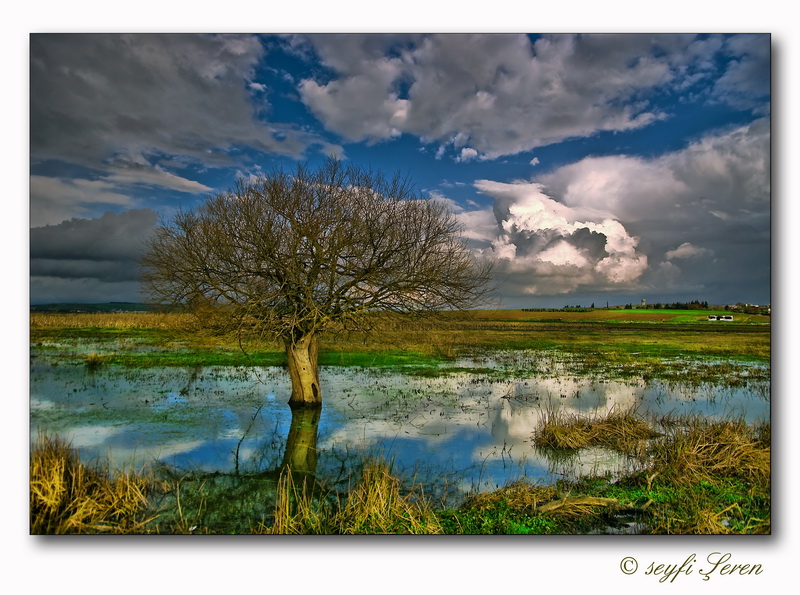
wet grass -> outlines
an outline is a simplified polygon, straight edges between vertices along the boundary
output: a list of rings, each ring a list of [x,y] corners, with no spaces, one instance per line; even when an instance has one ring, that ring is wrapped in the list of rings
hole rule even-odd
[[[719,368],[697,367],[697,383],[709,379],[709,374],[734,379],[731,367],[738,362],[770,363],[770,339],[769,324],[692,323],[688,324],[598,320],[589,323],[576,317],[564,322],[528,322],[514,318],[503,320],[494,317],[522,311],[487,311],[457,318],[450,316],[433,322],[384,324],[380,331],[372,334],[342,333],[322,337],[319,364],[326,366],[392,367],[423,376],[436,376],[438,369],[460,357],[477,357],[488,352],[534,350],[571,354],[583,373],[612,374],[617,377],[637,376],[688,381],[685,359],[690,358],[701,362],[726,361],[714,364]],[[31,314],[31,343],[33,350],[59,361],[83,361],[89,366],[112,365],[139,368],[166,366],[285,366],[285,355],[281,344],[260,341],[242,342],[230,335],[218,334],[198,328],[186,314]]]
[[[146,505],[147,478],[133,473],[121,473],[112,478],[107,469],[98,466],[90,467],[81,462],[76,452],[63,441],[54,437],[40,436],[31,454],[30,465],[30,534],[54,534],[97,533],[132,534],[142,532],[150,520],[144,517]]]
[[[562,513],[570,510],[569,515],[552,519],[547,532],[574,533],[605,532],[618,526],[635,533],[670,534],[740,534],[769,533],[771,528],[770,460],[771,454],[769,423],[746,424],[742,419],[711,420],[698,416],[666,417],[648,422],[630,413],[612,414],[604,418],[554,415],[535,436],[536,443],[543,448],[574,450],[597,444],[629,455],[635,470],[617,479],[605,477],[587,477],[574,482],[560,482],[549,488],[558,493],[550,502],[536,508],[514,505],[521,500],[506,497],[501,490],[482,498],[501,499],[503,506],[515,514],[511,516],[517,524],[534,513],[543,514],[552,511],[548,508],[557,504]],[[464,515],[469,519],[472,508],[486,506],[485,502],[471,501],[455,516]],[[540,494],[542,488],[524,486],[516,489]],[[613,420],[622,421],[616,429],[607,423]],[[602,437],[600,427],[610,436]],[[645,439],[648,433],[659,438]]]
[[[498,319],[499,312],[506,316],[522,311],[488,311],[467,314],[457,318],[453,315],[431,321],[385,322],[374,334],[342,333],[322,337],[321,354],[323,365],[393,365],[419,362],[428,359],[443,361],[487,351],[533,349],[558,349],[575,353],[588,360],[638,360],[681,357],[731,357],[767,362],[770,356],[770,324],[692,323],[639,322],[635,318],[612,322],[608,318],[590,321],[575,317],[555,322],[528,322],[513,318]],[[203,330],[188,315],[172,314],[53,314],[33,313],[31,317],[31,344],[42,350],[55,345],[77,346],[88,341],[103,344],[112,364],[135,366],[180,365],[271,365],[284,359],[282,345],[261,341],[239,342],[235,336]]]
[[[604,447],[618,449],[632,457],[632,471],[619,477],[591,476],[546,486],[520,481],[489,493],[474,495],[457,508],[435,507],[418,485],[404,486],[385,461],[367,461],[346,490],[328,489],[308,475],[294,475],[288,472],[240,476],[213,474],[177,477],[168,473],[155,476],[122,475],[113,480],[100,470],[88,470],[79,463],[76,454],[60,441],[40,440],[31,459],[31,529],[33,533],[145,533],[372,534],[376,533],[529,534],[645,533],[650,534],[755,534],[771,532],[770,453],[770,427],[768,423],[749,425],[738,419],[710,420],[695,416],[662,418],[658,420],[628,419],[633,413],[612,414],[603,419],[593,416],[588,424],[572,418],[559,419],[572,433],[588,435],[558,448],[576,450],[596,442],[599,428],[624,418],[625,431],[614,430],[616,438],[602,440]]]
[[[402,492],[401,481],[391,473],[390,465],[383,461],[371,461],[364,466],[361,475],[344,497],[338,495],[316,487],[314,483],[303,478],[298,481],[291,472],[283,471],[278,484],[277,501],[271,523],[263,523],[256,532],[270,534],[434,534],[443,532],[437,516],[428,501],[414,490]]]
[[[364,465],[363,474],[342,492],[296,482],[294,477],[207,475],[153,477],[133,474],[110,475],[105,469],[84,466],[65,443],[43,438],[31,453],[31,533],[495,533],[566,534],[621,531],[684,534],[769,533],[770,529],[770,424],[750,426],[739,420],[714,421],[696,417],[643,420],[630,410],[602,418],[550,414],[535,438],[540,447],[565,454],[596,446],[625,453],[635,470],[621,477],[590,477],[543,487],[521,482],[472,498],[456,509],[435,508],[417,487],[404,487],[385,464]],[[441,376],[456,358],[500,351],[553,352],[552,364],[567,356],[574,371],[606,377],[656,378],[691,385],[720,380],[732,386],[769,378],[770,338],[769,324],[704,323],[674,316],[668,321],[640,318],[619,319],[576,317],[548,318],[541,313],[498,312],[443,321],[432,327],[394,325],[373,336],[351,334],[328,337],[323,341],[320,364],[332,366],[393,367],[421,376]],[[31,314],[31,343],[37,352],[92,368],[122,366],[141,369],[158,366],[280,366],[285,360],[280,345],[259,343],[241,345],[232,337],[198,330],[187,316],[172,314]],[[520,371],[514,365],[499,368],[458,368],[483,375],[512,375]],[[542,360],[518,364],[545,373],[549,364]]]
[[[534,444],[541,448],[574,450],[594,446],[615,450],[627,454],[636,454],[644,442],[660,435],[652,427],[631,410],[625,411],[614,410],[601,415],[597,414],[588,416],[565,412],[561,410],[550,410],[545,413],[542,424],[534,433]]]

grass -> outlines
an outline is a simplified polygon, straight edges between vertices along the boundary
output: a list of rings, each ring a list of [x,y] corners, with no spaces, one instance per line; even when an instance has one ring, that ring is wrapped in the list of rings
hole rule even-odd
[[[642,419],[629,419],[618,425],[637,431],[614,429],[607,422],[620,415],[613,412],[605,419],[588,419],[554,414],[534,439],[540,446],[574,449],[596,444],[627,454],[638,461],[639,469],[615,482],[600,478],[590,478],[579,481],[568,487],[594,497],[612,498],[630,511],[638,511],[642,526],[638,532],[664,534],[694,534],[769,533],[771,525],[770,485],[771,433],[769,423],[746,424],[742,419],[711,420],[699,416],[667,417],[648,423]],[[592,517],[585,517],[579,522],[585,530],[592,526]],[[641,442],[647,432],[660,437]],[[620,434],[626,434],[624,440],[617,440]],[[633,441],[627,439],[631,435],[638,435]],[[567,530],[575,530],[574,526],[567,525]]]
[[[538,314],[559,314],[564,320],[553,322],[529,321],[518,316],[532,313],[519,311],[480,311],[457,317],[452,314],[431,322],[384,324],[380,331],[372,334],[350,333],[322,336],[320,358],[321,365],[356,365],[430,367],[456,358],[490,351],[531,349],[564,351],[576,354],[589,366],[657,364],[660,360],[685,356],[700,358],[729,358],[768,362],[771,351],[770,324],[692,323],[665,323],[636,321],[637,311],[598,311],[586,313],[533,313]],[[64,346],[76,350],[89,343],[106,364],[136,367],[212,365],[281,365],[286,361],[282,345],[263,341],[240,342],[231,335],[218,334],[198,328],[189,315],[159,313],[69,314],[31,313],[30,343],[40,350],[64,354]],[[628,316],[624,322],[611,320],[610,315]],[[586,319],[601,314],[606,318]],[[647,311],[647,317],[659,311]]]
[[[580,534],[620,530],[654,534],[755,534],[771,532],[770,455],[770,424],[749,425],[738,419],[710,420],[694,416],[645,421],[628,412],[612,414],[604,418],[592,417],[588,423],[575,418],[552,418],[551,425],[562,422],[570,432],[588,436],[569,440],[575,450],[598,442],[599,428],[610,429],[611,420],[621,420],[627,429],[611,431],[615,437],[600,440],[606,448],[618,449],[636,459],[632,471],[618,478],[591,476],[546,486],[520,481],[489,493],[475,495],[457,508],[435,508],[419,486],[404,486],[384,461],[368,461],[350,488],[340,493],[317,483],[311,476],[283,471],[278,477],[213,475],[161,480],[126,473],[112,480],[102,470],[85,468],[67,445],[56,439],[40,439],[31,457],[31,533],[192,533],[327,534]]]
[[[701,418],[640,419],[631,411],[616,411],[603,418],[550,413],[534,438],[540,447],[570,452],[597,446],[626,453],[636,470],[620,478],[592,477],[545,487],[521,482],[471,499],[457,509],[435,509],[418,488],[403,486],[385,463],[366,464],[361,476],[344,494],[300,481],[288,473],[279,478],[214,475],[156,481],[143,475],[123,474],[112,477],[100,467],[86,467],[68,446],[56,439],[41,438],[31,453],[31,533],[518,533],[545,534],[602,532],[634,523],[640,533],[770,533],[770,424],[750,426],[739,420],[714,421]],[[434,326],[396,325],[372,336],[353,334],[326,337],[322,344],[321,365],[400,366],[419,375],[437,375],[437,365],[457,357],[499,350],[549,350],[572,354],[583,371],[656,377],[683,382],[705,382],[709,375],[746,383],[735,359],[770,363],[770,332],[767,317],[736,318],[736,323],[705,323],[706,313],[645,311],[546,312],[488,311],[441,320]],[[31,314],[31,343],[38,349],[81,362],[90,368],[105,366],[281,365],[284,357],[280,345],[265,343],[238,345],[234,338],[199,330],[186,315],[160,313]],[[669,363],[684,357],[719,361],[695,369]]]
[[[559,410],[546,411],[542,424],[534,434],[534,444],[540,448],[551,449],[578,449],[593,446],[598,446],[628,454],[636,454],[644,441],[657,437],[658,433],[632,411],[613,410],[603,415],[584,416]]]
[[[272,525],[262,524],[258,531],[267,534],[433,534],[442,533],[442,528],[436,515],[429,503],[413,491],[401,493],[401,481],[392,474],[389,465],[382,461],[370,461],[363,467],[362,475],[344,497],[323,490],[320,496],[315,484],[304,478],[298,483],[291,472],[284,470],[278,484],[277,500]]]
[[[41,435],[31,453],[30,468],[30,534],[113,533],[129,534],[141,532],[149,520],[142,517],[146,503],[147,479],[133,473],[123,473],[113,478],[100,467],[90,468],[80,461],[76,452],[60,439]]]

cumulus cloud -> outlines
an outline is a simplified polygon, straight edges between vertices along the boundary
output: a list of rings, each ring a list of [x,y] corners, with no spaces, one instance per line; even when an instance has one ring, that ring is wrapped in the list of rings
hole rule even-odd
[[[456,159],[456,161],[461,162],[467,162],[472,160],[478,157],[478,153],[474,148],[466,147],[461,150],[460,155]]]
[[[549,295],[575,291],[618,290],[642,291],[662,287],[707,293],[728,283],[730,278],[748,278],[762,282],[770,277],[770,236],[769,129],[767,121],[756,121],[752,125],[710,134],[689,144],[686,148],[651,159],[627,156],[589,157],[536,177],[536,182],[521,181],[506,183],[479,179],[475,184],[478,190],[494,199],[495,237],[489,240],[490,227],[486,225],[480,249],[498,259],[508,280],[508,293]]]
[[[647,256],[637,250],[638,238],[631,236],[620,222],[599,211],[569,207],[546,195],[541,185],[536,183],[516,183],[510,184],[481,180],[475,183],[479,191],[495,198],[494,214],[501,230],[491,246],[503,270],[523,292],[528,294],[551,295],[570,292],[582,287],[607,288],[623,288],[632,286],[647,268]]]
[[[688,242],[684,242],[674,250],[667,251],[665,255],[668,260],[679,259],[688,259],[704,257],[711,255],[712,251],[705,248],[695,246]]]
[[[605,208],[622,220],[632,222],[652,233],[662,228],[672,234],[677,229],[689,230],[699,221],[706,233],[715,227],[709,224],[713,218],[732,223],[756,222],[760,226],[769,215],[770,191],[770,148],[769,121],[761,118],[749,125],[711,133],[689,144],[686,148],[651,159],[622,155],[603,157],[588,157],[538,177],[538,181],[568,206],[576,208]]]
[[[601,131],[624,131],[643,127],[669,116],[648,101],[648,94],[668,88],[719,101],[762,98],[769,92],[768,81],[749,79],[743,69],[763,69],[769,53],[769,36],[736,37],[675,35],[545,35],[533,41],[524,35],[491,34],[487,35],[446,34],[425,36],[333,35],[309,36],[308,41],[333,74],[323,79],[307,78],[300,83],[300,93],[308,108],[330,129],[354,141],[379,141],[408,133],[456,151],[455,159],[463,160],[466,146],[487,160],[572,138],[589,136]],[[718,64],[728,60],[724,73]]]

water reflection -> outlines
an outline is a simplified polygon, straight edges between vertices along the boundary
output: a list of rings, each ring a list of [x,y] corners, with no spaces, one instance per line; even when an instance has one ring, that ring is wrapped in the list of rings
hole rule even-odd
[[[354,466],[375,455],[393,461],[394,471],[436,486],[441,493],[493,489],[521,477],[546,483],[591,472],[617,472],[628,463],[620,456],[601,449],[585,450],[559,460],[534,448],[531,437],[546,411],[554,408],[585,415],[635,407],[641,415],[692,414],[723,417],[740,415],[748,421],[769,418],[769,382],[763,379],[734,384],[693,384],[636,379],[622,381],[576,375],[553,369],[547,375],[521,364],[513,377],[461,372],[428,379],[386,371],[355,368],[323,368],[321,378],[327,388],[324,408],[292,411],[286,403],[290,389],[285,371],[277,368],[216,368],[128,370],[108,367],[89,371],[85,366],[51,365],[39,357],[31,367],[30,419],[32,439],[40,428],[66,437],[88,459],[106,459],[112,467],[139,467],[157,460],[182,470],[260,473],[287,468],[335,483],[348,481]]]
[[[286,444],[285,453],[281,465],[282,469],[288,469],[297,474],[305,474],[312,475],[316,473],[318,457],[317,442],[321,408],[292,408],[291,423]]]

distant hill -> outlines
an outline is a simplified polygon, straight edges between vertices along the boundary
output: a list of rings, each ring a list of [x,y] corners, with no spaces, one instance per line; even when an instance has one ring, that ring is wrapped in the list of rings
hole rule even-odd
[[[147,312],[152,310],[147,304],[127,302],[110,302],[106,303],[89,304],[85,303],[59,303],[30,305],[30,312],[84,313],[88,313],[99,312],[103,313],[112,312]]]

